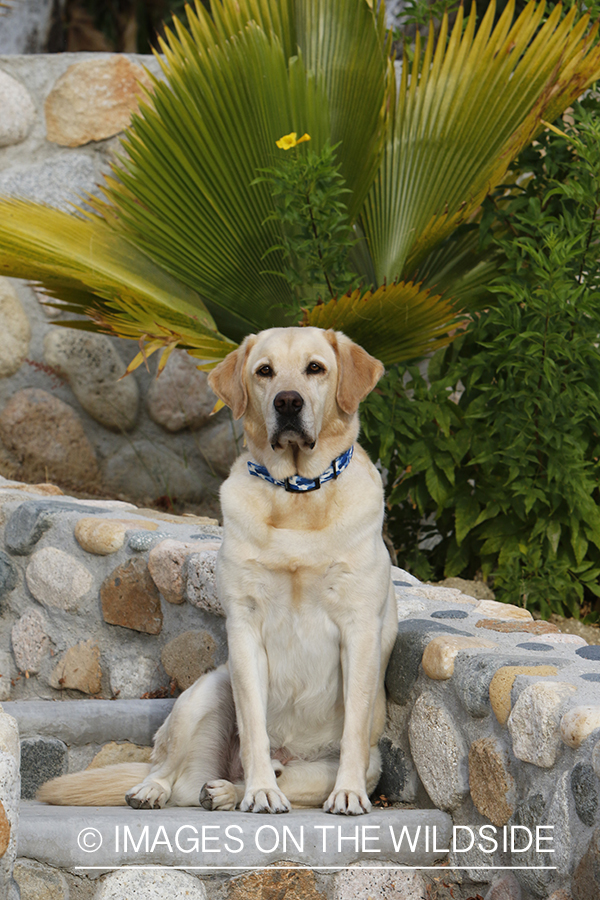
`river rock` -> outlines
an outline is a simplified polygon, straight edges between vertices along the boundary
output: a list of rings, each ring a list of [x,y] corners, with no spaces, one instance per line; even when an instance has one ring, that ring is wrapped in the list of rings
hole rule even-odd
[[[515,782],[509,771],[509,759],[505,748],[495,738],[482,738],[472,743],[469,752],[469,780],[471,796],[478,811],[497,826],[505,825],[514,811],[516,799]]]
[[[133,658],[117,659],[110,662],[110,683],[113,696],[119,699],[139,699],[144,694],[151,690],[154,677],[158,667],[157,660],[147,657],[137,657]]]
[[[176,604],[183,603],[185,598],[186,562],[190,554],[208,545],[208,547],[218,549],[218,545],[205,542],[184,542],[168,539],[160,542],[150,551],[148,559],[148,567],[151,575],[157,587],[163,596],[169,603]]]
[[[159,593],[151,577],[145,560],[139,557],[130,559],[115,569],[103,582],[100,589],[103,617],[107,623],[150,634],[160,634],[163,619]]]
[[[84,517],[77,522],[73,534],[83,550],[96,555],[109,555],[121,549],[124,543],[126,532],[130,530],[146,529],[151,532],[158,528],[156,523],[134,520],[104,519],[97,517]]]
[[[31,96],[24,86],[5,72],[0,69],[0,106],[2,113],[0,120],[0,148],[20,143],[28,136],[34,121],[36,110]]]
[[[17,668],[22,672],[37,673],[43,658],[49,650],[50,642],[47,632],[47,621],[45,616],[39,609],[30,609],[22,615],[12,628],[11,633],[12,646]]]
[[[152,383],[147,395],[147,407],[151,418],[169,432],[177,432],[185,428],[193,430],[200,428],[207,422],[217,399],[208,385],[206,373],[198,370],[196,361],[184,351],[174,351],[171,355],[164,371]]]
[[[29,589],[36,600],[48,608],[75,611],[80,607],[82,598],[90,591],[93,581],[91,573],[73,557],[58,548],[47,547],[35,552],[32,556],[26,570],[26,579]]]
[[[498,722],[502,725],[506,724],[511,711],[511,693],[514,682],[517,675],[549,676],[556,675],[558,671],[556,667],[550,666],[512,666],[508,665],[498,669],[494,675],[489,686],[489,696],[491,705]]]
[[[31,334],[29,321],[24,309],[11,283],[6,279],[0,277],[0,332],[2,336],[0,343],[0,378],[11,376],[20,368],[28,353]],[[2,101],[2,86],[1,79],[2,73],[0,69],[0,105]],[[2,128],[2,117],[0,117],[0,136]]]
[[[50,677],[50,685],[56,689],[74,689],[90,695],[99,693],[101,689],[101,681],[102,673],[100,665],[100,650],[97,644],[91,639],[69,648],[54,668]]]
[[[225,614],[218,594],[216,579],[217,547],[207,549],[190,555],[187,560],[186,599],[194,606],[207,612],[222,616]]]
[[[436,680],[444,680],[452,678],[456,656],[462,651],[481,648],[496,649],[497,645],[492,641],[477,637],[451,636],[441,636],[433,639],[427,644],[422,660],[422,666],[425,673],[429,678]]]
[[[102,57],[74,63],[58,78],[45,102],[46,132],[47,139],[62,146],[75,147],[108,138],[118,133],[128,126],[132,113],[138,109],[138,101],[142,92],[142,86],[151,89],[151,82],[143,68],[121,55]]]
[[[430,694],[426,692],[419,697],[414,706],[409,723],[409,736],[411,753],[421,780],[435,806],[447,811],[455,809],[465,800],[469,792],[468,769],[468,752],[463,738],[448,711]]]
[[[200,676],[214,667],[214,661],[216,646],[214,639],[207,631],[187,631],[168,642],[163,649],[161,655],[161,662],[168,675],[176,681],[179,688],[184,690],[191,686]]]
[[[61,400],[45,391],[35,388],[28,388],[15,392],[0,414],[0,437],[4,444],[18,459],[21,465],[23,480],[33,482],[51,479],[75,487],[95,484],[98,475],[97,464],[94,452],[85,434],[81,421],[73,409]]]
[[[585,740],[595,731],[600,728],[600,706],[579,706],[567,711],[562,718],[560,728],[562,740],[572,748],[578,749]]]
[[[89,415],[108,429],[119,432],[131,430],[136,422],[139,398],[137,382],[132,375],[120,380],[126,370],[126,366],[110,339],[105,335],[66,329],[49,330],[44,339],[44,357],[47,363],[65,375],[77,399]]]
[[[561,746],[560,731],[561,709],[576,690],[575,686],[568,683],[546,682],[538,682],[527,687],[522,691],[517,700],[508,720],[508,729],[512,737],[513,751],[517,758],[543,768],[551,768],[555,763],[558,752]]]
[[[207,900],[206,889],[200,881],[190,874],[180,871],[154,869],[148,871],[141,869],[124,868],[107,875],[100,885],[95,896],[95,900],[123,900],[127,898],[145,900]]]
[[[98,753],[93,758],[87,769],[98,768],[102,768],[110,765],[134,762],[150,762],[150,758],[152,750],[151,746],[142,746],[129,742],[120,743],[112,741],[104,745]]]
[[[91,157],[81,152],[74,152],[66,157],[62,156],[37,163],[29,163],[14,165],[0,172],[0,194],[28,199],[67,211],[72,211],[72,204],[81,205],[81,196],[88,193],[98,195],[99,191],[95,183],[99,180]]]

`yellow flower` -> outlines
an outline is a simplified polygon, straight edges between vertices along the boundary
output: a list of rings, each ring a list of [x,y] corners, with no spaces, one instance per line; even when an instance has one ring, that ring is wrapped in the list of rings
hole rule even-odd
[[[306,133],[298,139],[296,139],[296,132],[294,132],[284,136],[275,143],[281,149],[288,150],[299,144],[311,140],[310,136]]]

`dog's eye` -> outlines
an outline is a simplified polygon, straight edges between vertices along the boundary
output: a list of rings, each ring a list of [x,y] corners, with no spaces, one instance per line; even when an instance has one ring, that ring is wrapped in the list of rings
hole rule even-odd
[[[262,377],[270,377],[274,374],[271,366],[267,365],[263,365],[257,370],[256,374]]]
[[[307,374],[314,374],[319,373],[325,371],[323,366],[318,363],[313,361],[309,363],[306,370]]]

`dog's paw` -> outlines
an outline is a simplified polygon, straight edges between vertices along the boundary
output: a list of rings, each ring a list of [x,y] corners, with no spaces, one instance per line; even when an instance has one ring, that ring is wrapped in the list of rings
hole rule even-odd
[[[215,780],[204,784],[199,797],[199,803],[202,808],[209,810],[226,810],[228,811],[236,809],[236,793],[234,785],[230,782],[226,780]]]
[[[366,793],[362,791],[340,790],[333,790],[323,807],[324,810],[333,814],[346,815],[360,815],[371,811],[372,806]]]
[[[165,788],[156,782],[152,781],[144,781],[131,789],[126,793],[125,798],[127,804],[134,809],[161,809],[167,804],[170,794]]]
[[[262,790],[248,790],[240,806],[240,811],[259,813],[285,813],[291,811],[291,804],[282,792],[277,789],[266,789]]]

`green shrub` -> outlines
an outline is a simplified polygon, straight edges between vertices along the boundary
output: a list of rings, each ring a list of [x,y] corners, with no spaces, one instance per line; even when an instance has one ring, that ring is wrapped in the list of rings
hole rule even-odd
[[[479,315],[463,336],[431,359],[427,381],[416,366],[393,368],[364,406],[363,427],[369,450],[387,472],[388,528],[403,564],[420,577],[491,575],[498,598],[549,614],[585,615],[600,592],[600,489],[600,271],[597,216],[600,203],[600,123],[594,99],[576,107],[568,138],[551,131],[519,161],[535,176],[496,195],[485,206],[480,240],[499,242],[506,259],[492,285],[498,304]],[[491,223],[502,226],[501,237],[494,237]]]

